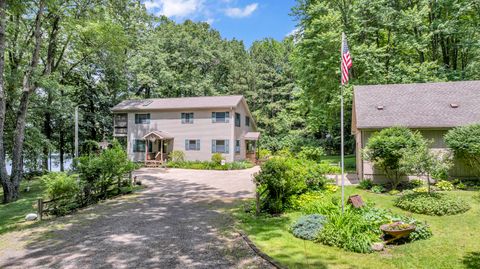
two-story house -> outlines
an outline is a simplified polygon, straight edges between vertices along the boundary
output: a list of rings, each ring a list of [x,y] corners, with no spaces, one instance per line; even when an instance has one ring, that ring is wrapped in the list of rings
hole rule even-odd
[[[186,160],[197,160],[201,161],[210,160],[213,153],[221,153],[228,162],[249,159],[254,160],[256,156],[257,142],[260,134],[256,130],[256,125],[243,96],[213,96],[207,97],[170,98],[135,100],[125,100],[111,109],[114,114],[114,136],[120,139],[126,139],[128,157],[134,161],[165,161],[171,152],[179,150],[184,152]]]

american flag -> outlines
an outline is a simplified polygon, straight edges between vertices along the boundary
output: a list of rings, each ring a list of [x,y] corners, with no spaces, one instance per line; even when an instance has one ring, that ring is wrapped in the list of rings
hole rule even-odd
[[[341,71],[342,75],[341,80],[342,85],[344,85],[348,83],[349,77],[349,70],[352,66],[352,61],[351,59],[345,34],[343,32],[342,34],[342,49],[341,58],[342,56],[341,63]]]

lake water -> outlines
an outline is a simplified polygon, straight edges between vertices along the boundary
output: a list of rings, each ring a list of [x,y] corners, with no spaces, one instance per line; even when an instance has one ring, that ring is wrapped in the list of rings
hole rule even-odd
[[[56,172],[60,171],[60,164],[59,155],[57,154],[52,154],[50,158],[49,159],[49,171],[53,171]],[[64,170],[68,170],[71,168],[72,164],[72,158],[68,156],[69,157],[65,156],[64,159]],[[11,174],[12,167],[11,165],[11,161],[7,161],[6,168],[9,175]],[[41,162],[40,159],[39,162]]]

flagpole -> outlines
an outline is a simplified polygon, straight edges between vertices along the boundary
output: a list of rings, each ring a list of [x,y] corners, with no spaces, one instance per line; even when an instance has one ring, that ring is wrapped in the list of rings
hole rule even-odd
[[[341,117],[340,121],[341,125],[341,195],[342,211],[342,215],[344,212],[344,95],[343,97],[344,91],[344,86],[342,82],[341,84],[341,113]],[[342,31],[342,45],[340,49],[341,53],[341,59],[343,59],[343,43],[345,39],[345,35]]]

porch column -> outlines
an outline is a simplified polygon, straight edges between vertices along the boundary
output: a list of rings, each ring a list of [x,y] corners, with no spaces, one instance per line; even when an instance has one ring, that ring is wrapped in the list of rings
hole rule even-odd
[[[160,140],[161,144],[160,148],[161,156],[161,161],[162,163],[164,159],[163,158],[163,153],[164,139],[162,139]]]
[[[145,163],[147,163],[148,157],[148,139],[145,139]]]

